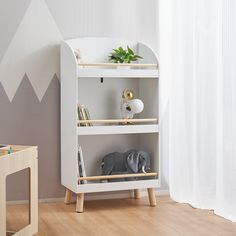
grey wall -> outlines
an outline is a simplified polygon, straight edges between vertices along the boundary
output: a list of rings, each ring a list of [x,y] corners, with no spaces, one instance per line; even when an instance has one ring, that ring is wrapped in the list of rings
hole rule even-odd
[[[0,0],[0,128],[0,143],[39,145],[39,198],[50,198],[63,197],[64,189],[60,184],[60,118],[59,114],[60,108],[59,62],[59,40],[84,36],[104,36],[133,39],[145,42],[150,45],[156,50],[158,45],[157,20],[157,0],[151,0],[98,0],[20,0]],[[14,176],[8,178],[8,200],[21,200],[26,198],[26,173],[22,173],[18,177]]]
[[[60,163],[59,159],[60,155],[60,108],[59,101],[60,97],[59,92],[59,82],[55,75],[52,80],[41,102],[38,99],[27,76],[24,77],[12,102],[10,102],[2,86],[0,84],[0,101],[1,113],[0,120],[1,128],[0,137],[1,143],[9,143],[31,145],[37,145],[39,149],[39,198],[61,197],[65,190],[60,186]],[[22,200],[26,198],[28,189],[26,171],[18,176],[17,175],[9,176],[7,183],[7,200]]]

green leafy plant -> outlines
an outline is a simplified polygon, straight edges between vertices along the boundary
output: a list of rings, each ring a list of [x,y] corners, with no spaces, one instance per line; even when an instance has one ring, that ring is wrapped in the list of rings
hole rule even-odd
[[[127,50],[126,50],[121,47],[117,48],[118,49],[113,49],[114,53],[113,51],[109,56],[109,61],[111,61],[115,63],[129,63],[133,61],[137,61],[138,59],[142,59],[142,57],[136,54],[135,54],[133,50],[127,46]]]

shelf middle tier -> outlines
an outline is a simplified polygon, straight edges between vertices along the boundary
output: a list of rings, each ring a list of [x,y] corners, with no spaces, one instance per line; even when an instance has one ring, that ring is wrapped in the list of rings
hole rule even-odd
[[[122,125],[98,126],[94,126],[78,127],[77,130],[77,134],[80,135],[100,135],[119,134],[129,134],[148,133],[157,133],[159,132],[158,128],[158,124],[149,124],[145,125]]]

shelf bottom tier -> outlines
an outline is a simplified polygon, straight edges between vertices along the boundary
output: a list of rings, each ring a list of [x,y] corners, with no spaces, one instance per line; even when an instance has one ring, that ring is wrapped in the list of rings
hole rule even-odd
[[[125,190],[140,189],[151,188],[155,188],[159,187],[159,180],[157,179],[148,179],[150,180],[146,180],[126,181],[118,182],[98,183],[93,183],[81,184],[77,186],[77,193],[82,193],[99,192],[118,191]]]

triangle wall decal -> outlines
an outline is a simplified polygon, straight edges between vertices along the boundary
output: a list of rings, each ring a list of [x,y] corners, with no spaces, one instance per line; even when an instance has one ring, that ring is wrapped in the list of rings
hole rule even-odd
[[[24,75],[27,74],[32,85],[40,102],[55,73],[59,76],[59,44],[62,39],[61,34],[44,0],[32,0],[32,1],[27,10],[24,17],[17,30],[1,62],[0,67],[0,80],[10,100],[12,100]]]
[[[26,11],[32,0],[23,0],[16,2],[12,3],[14,2],[12,0],[8,1],[0,1],[0,14],[1,18],[0,23],[0,33],[1,37],[0,50],[0,63],[2,59],[9,46],[12,39],[20,23],[24,16]],[[17,8],[16,6],[17,3]]]

